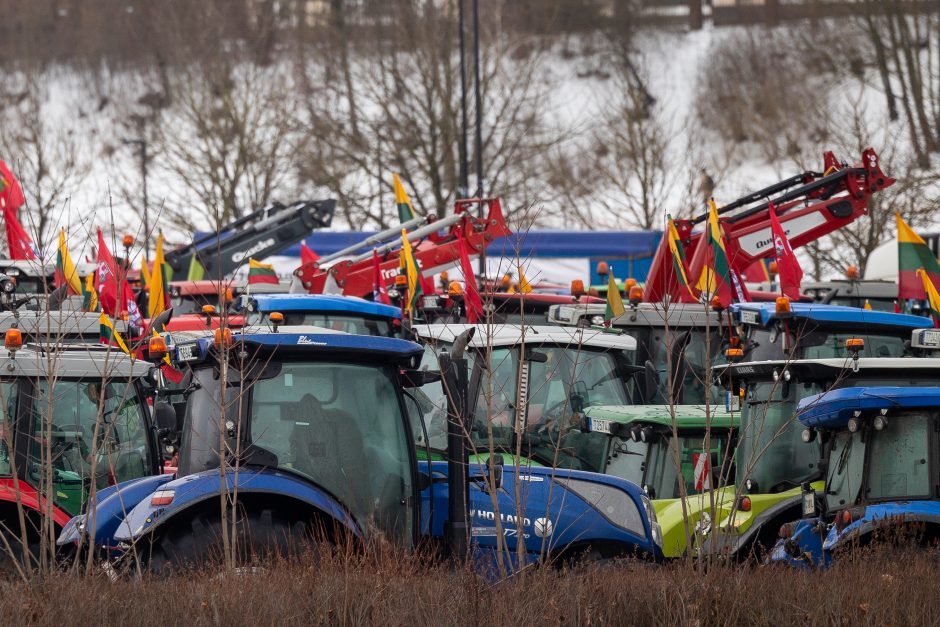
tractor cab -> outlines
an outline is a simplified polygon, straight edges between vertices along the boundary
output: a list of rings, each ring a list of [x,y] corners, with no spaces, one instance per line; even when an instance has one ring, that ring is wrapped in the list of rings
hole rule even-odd
[[[782,524],[799,517],[801,505],[801,486],[808,484],[821,491],[826,478],[825,469],[820,462],[822,452],[820,439],[805,440],[806,434],[796,420],[797,404],[803,399],[831,389],[883,385],[910,387],[928,385],[937,380],[940,360],[907,358],[859,358],[854,357],[843,358],[739,363],[727,366],[720,374],[720,379],[729,389],[727,406],[741,413],[733,484],[725,488],[711,526],[703,542],[703,550],[744,557],[770,549]]]
[[[285,325],[290,326],[310,325],[360,335],[391,337],[400,336],[402,314],[400,308],[365,300],[357,297],[333,295],[294,294],[245,295],[240,298],[239,310],[244,311],[246,323],[254,329]],[[281,314],[276,322],[271,320],[270,315],[275,312]]]
[[[688,546],[682,499],[688,504],[708,499],[708,493],[730,482],[734,475],[734,451],[737,440],[738,415],[720,406],[675,405],[671,407],[660,405],[641,405],[616,407],[602,406],[587,408],[587,434],[572,432],[567,438],[573,439],[606,435],[594,456],[589,459],[597,465],[591,469],[639,483],[652,500],[662,529],[664,554],[667,558],[683,556]]]
[[[637,344],[636,364],[644,368],[643,383],[645,402],[651,404],[705,405],[706,399],[713,404],[723,404],[723,391],[708,382],[712,367],[725,362],[725,352],[736,340],[728,310],[716,310],[700,304],[678,304],[644,303],[635,300],[624,314],[611,321],[612,327],[634,338]],[[598,328],[603,324],[604,307],[570,305],[551,308],[548,321],[559,325]]]
[[[179,476],[195,475],[224,466],[232,470],[240,464],[246,473],[260,469],[276,470],[315,485],[348,507],[358,529],[375,529],[409,547],[414,538],[414,478],[411,468],[413,455],[404,415],[399,371],[420,356],[420,346],[404,341],[325,332],[295,333],[288,327],[287,332],[239,335],[237,342],[225,346],[226,333],[176,344],[177,361],[189,370],[193,390],[187,401],[178,472]],[[227,367],[225,375],[220,372],[222,359]]]
[[[413,331],[426,348],[421,368],[437,370],[437,352],[452,345],[457,336],[469,328],[477,329],[468,347],[471,370],[468,396],[472,418],[470,430],[473,453],[486,455],[493,451],[514,456],[517,442],[521,444],[523,457],[534,464],[601,472],[608,438],[606,434],[591,434],[586,427],[584,411],[591,406],[630,405],[640,402],[633,363],[635,341],[630,337],[596,330],[541,326],[527,327],[512,325],[484,326],[451,324],[447,325],[415,325]],[[445,399],[442,389],[426,386],[422,388],[421,418],[413,420],[418,443],[432,450],[441,451],[446,440]]]
[[[885,385],[836,389],[804,399],[799,403],[798,416],[804,427],[804,440],[818,440],[822,442],[826,481],[824,489],[814,490],[808,485],[802,487],[802,519],[782,526],[771,560],[798,566],[827,566],[838,549],[864,542],[880,534],[890,537],[907,527],[922,539],[933,540],[940,536],[937,470],[940,452],[940,391],[935,384],[929,387],[901,387]]]
[[[762,361],[784,359],[822,359],[848,356],[845,340],[854,339],[865,357],[904,357],[912,355],[910,341],[912,331],[924,326],[923,317],[841,306],[812,303],[793,303],[781,297],[776,303],[745,303],[732,305],[731,309],[742,340],[743,361]]]
[[[0,499],[8,505],[0,516],[3,528],[18,537],[20,528],[14,504],[21,498],[30,524],[38,521],[47,486],[51,489],[53,523],[58,528],[83,509],[91,490],[104,491],[119,482],[157,474],[163,465],[157,451],[148,398],[154,393],[149,364],[131,358],[109,347],[75,344],[53,346],[32,344],[18,347],[21,336],[14,330],[6,332],[6,353],[0,366],[0,407],[4,437],[0,447]],[[30,526],[28,534],[38,531]]]

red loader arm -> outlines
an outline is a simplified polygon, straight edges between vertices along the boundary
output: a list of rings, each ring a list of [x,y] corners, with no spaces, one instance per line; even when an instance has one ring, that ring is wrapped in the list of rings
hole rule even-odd
[[[381,274],[387,288],[393,285],[395,276],[399,273],[400,229],[412,226],[420,226],[407,234],[423,273],[428,274],[438,268],[452,265],[459,260],[459,237],[463,239],[470,255],[480,254],[495,238],[512,234],[506,226],[499,198],[465,199],[456,201],[454,214],[442,219],[417,219],[398,227],[384,231],[358,245],[299,267],[295,272],[307,292],[315,294],[329,292],[362,297],[372,293],[374,270],[371,248],[346,260],[335,260],[339,256],[376,245],[380,258]],[[474,216],[471,211],[481,205],[486,206],[487,214],[485,219]]]
[[[743,197],[719,209],[719,220],[725,235],[725,242],[731,268],[740,275],[756,261],[774,254],[768,209],[772,200],[779,220],[793,248],[805,245],[851,223],[866,213],[870,196],[895,183],[895,179],[885,176],[880,167],[878,157],[873,149],[868,148],[862,152],[861,164],[853,166],[838,163],[831,151],[824,154],[825,173],[805,172]],[[664,237],[654,257],[646,285],[646,300],[659,303],[669,294],[674,302],[694,302],[691,294],[678,284],[667,241]],[[686,255],[689,282],[695,283],[707,258],[707,244],[701,228],[693,230],[696,225],[705,221],[706,215],[690,220],[676,220],[675,224]]]

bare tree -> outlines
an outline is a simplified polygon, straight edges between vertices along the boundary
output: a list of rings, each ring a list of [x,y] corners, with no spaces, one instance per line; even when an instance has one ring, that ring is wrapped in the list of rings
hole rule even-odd
[[[50,93],[51,71],[43,72],[34,68],[24,68],[20,71],[9,74],[0,93],[0,143],[12,169],[20,182],[27,200],[26,214],[20,219],[30,231],[40,249],[46,249],[53,230],[59,225],[68,199],[81,184],[90,169],[92,159],[86,142],[95,142],[94,130],[87,117],[89,112],[79,97],[71,98],[56,95],[58,102],[54,102]]]
[[[339,200],[350,224],[371,223],[386,227],[396,214],[391,199],[391,171],[398,172],[413,191],[417,213],[442,215],[449,211],[459,182],[458,141],[460,130],[460,89],[454,6],[396,4],[392,23],[359,19],[340,2],[333,2],[334,24],[341,24],[345,41],[339,45],[306,48],[297,69],[302,81],[309,134],[300,171],[303,180],[326,186]],[[482,40],[481,82],[484,114],[483,155],[486,168],[484,189],[523,204],[540,192],[541,158],[558,137],[545,117],[544,98],[551,83],[543,73],[542,58],[528,40],[510,40],[490,27]]]

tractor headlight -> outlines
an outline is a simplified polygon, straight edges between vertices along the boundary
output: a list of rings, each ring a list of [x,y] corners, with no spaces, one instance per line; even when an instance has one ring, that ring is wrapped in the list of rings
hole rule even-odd
[[[641,537],[646,537],[645,527],[639,510],[628,493],[615,486],[587,481],[571,479],[561,484],[582,498],[612,524]]]
[[[658,523],[658,520],[655,509],[652,504],[650,499],[645,495],[641,495],[641,499],[645,511],[650,521],[652,539],[655,544],[662,547],[662,532],[661,527]]]

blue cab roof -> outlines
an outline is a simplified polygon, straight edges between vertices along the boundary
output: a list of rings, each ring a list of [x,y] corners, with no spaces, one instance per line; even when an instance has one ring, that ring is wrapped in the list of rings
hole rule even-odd
[[[925,327],[925,319],[920,316],[864,309],[853,307],[815,303],[805,303],[795,302],[790,304],[791,310],[791,319],[802,319],[828,324],[877,326],[912,330]],[[756,323],[755,319],[747,320],[743,312],[752,312],[756,313],[760,323],[765,326],[777,319],[776,304],[772,302],[758,302],[754,303],[736,303],[731,306],[731,313],[743,322]]]
[[[262,294],[250,296],[250,301],[257,312],[305,312],[309,313],[332,312],[342,312],[388,318],[402,319],[401,308],[349,296],[328,295],[292,294]]]
[[[799,402],[797,411],[799,420],[807,427],[834,429],[843,429],[856,412],[866,412],[897,409],[940,408],[940,388],[930,387],[853,387],[832,390],[805,398]]]
[[[318,353],[343,353],[367,355],[372,359],[394,362],[405,362],[423,353],[423,347],[415,342],[394,338],[338,333],[253,333],[249,334],[234,334],[233,338],[236,344],[243,342],[247,345],[269,350],[276,350],[295,355],[308,353],[312,356]],[[214,341],[209,337],[202,337],[189,342],[182,342],[176,346],[177,361],[181,363],[193,363],[207,360]]]

